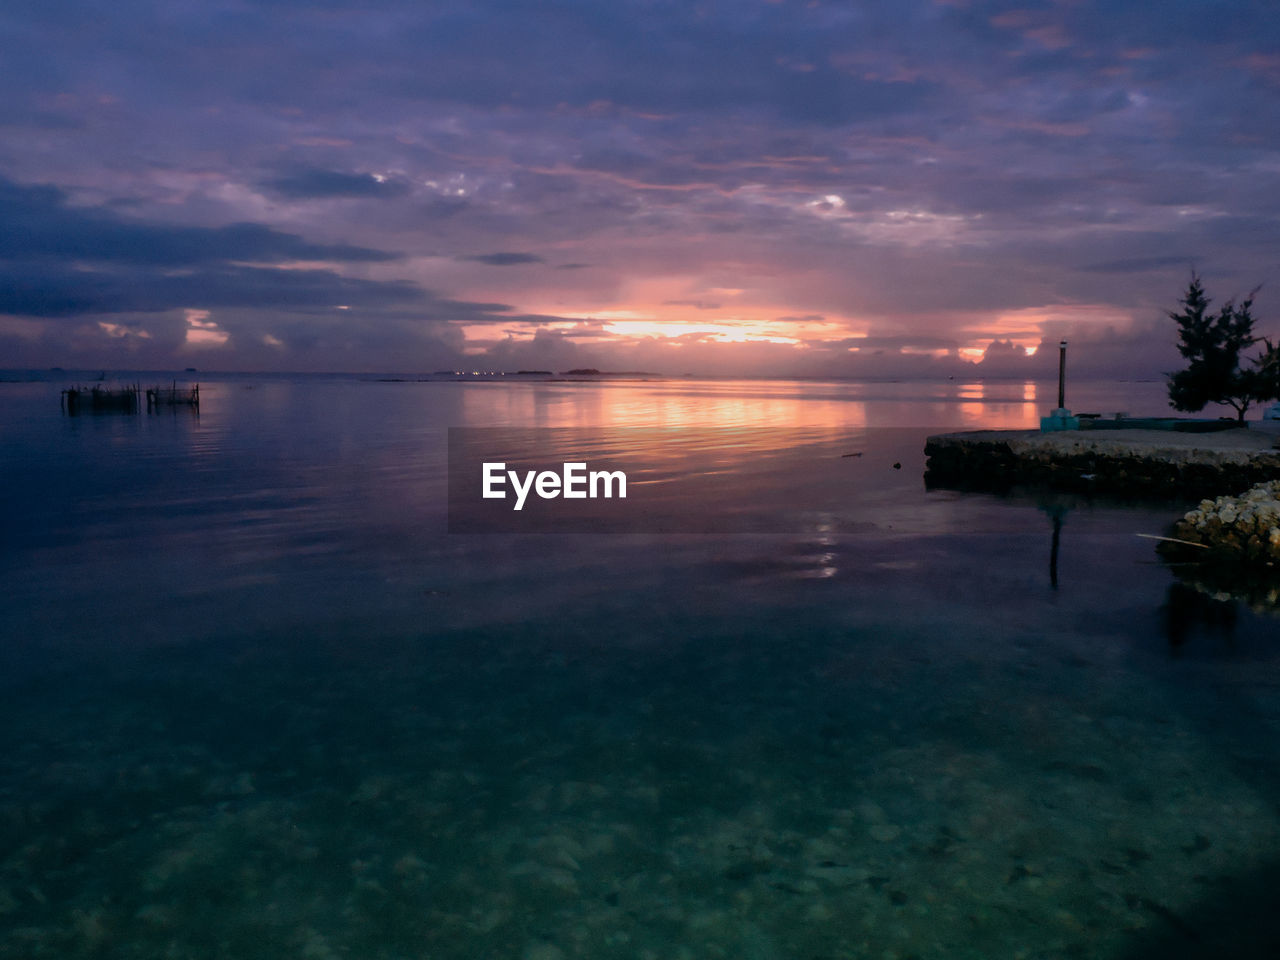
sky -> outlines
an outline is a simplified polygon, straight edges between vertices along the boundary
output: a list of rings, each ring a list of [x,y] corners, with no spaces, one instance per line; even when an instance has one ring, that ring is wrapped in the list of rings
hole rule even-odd
[[[1218,304],[1258,286],[1259,332],[1280,336],[1280,19],[1271,0],[1057,0],[1034,3],[937,0],[666,2],[662,0],[479,0],[467,2],[163,0],[6,0],[0,14],[0,367],[424,372],[589,367],[679,374],[886,377],[1055,375],[1058,339],[1069,339],[1071,369],[1099,377],[1146,378],[1179,367],[1172,310],[1195,269]]]

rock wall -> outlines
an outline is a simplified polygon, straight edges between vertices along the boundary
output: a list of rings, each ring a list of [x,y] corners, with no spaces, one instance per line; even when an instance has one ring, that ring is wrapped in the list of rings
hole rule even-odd
[[[1222,450],[1195,448],[1170,448],[1120,441],[1097,443],[1091,440],[1053,435],[1012,433],[1006,436],[991,433],[967,435],[959,434],[930,437],[925,446],[927,484],[964,489],[1002,490],[1020,484],[1045,484],[1061,489],[1118,494],[1127,497],[1214,496],[1280,477],[1280,451]]]

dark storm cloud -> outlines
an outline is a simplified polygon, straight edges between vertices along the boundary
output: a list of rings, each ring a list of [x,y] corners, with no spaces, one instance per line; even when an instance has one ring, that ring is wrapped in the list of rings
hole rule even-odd
[[[221,227],[183,227],[124,219],[109,209],[71,207],[62,191],[52,186],[25,186],[0,178],[0,313],[48,317],[133,311],[156,312],[184,306],[206,308],[226,306],[288,308],[352,303],[375,306],[422,299],[422,292],[414,284],[346,278],[329,269],[285,269],[258,265],[302,260],[374,263],[396,259],[396,255],[364,247],[310,243],[297,236],[248,222]]]
[[[401,41],[438,69],[386,76],[383,93],[447,100],[484,108],[515,104],[522,107],[588,106],[605,101],[643,112],[752,110],[761,109],[807,123],[825,125],[893,114],[915,106],[930,95],[930,84],[906,81],[887,83],[832,69],[826,61],[838,47],[823,13],[807,17],[765,5],[749,5],[722,16],[681,3],[662,3],[645,10],[629,4],[606,5],[586,0],[556,3],[489,1],[439,8],[405,27]]]
[[[342,304],[372,307],[423,300],[423,292],[413,284],[349,279],[328,270],[288,270],[234,266],[202,267],[176,275],[137,267],[95,272],[39,261],[0,262],[0,313],[45,317],[124,312],[158,312],[176,308],[257,307],[286,310]]]
[[[292,310],[288,343],[306,341],[297,316],[345,303],[399,324],[505,322],[515,330],[555,320],[540,310],[651,309],[658,304],[621,302],[634,291],[709,291],[705,299],[667,302],[696,309],[712,301],[891,334],[883,349],[947,349],[1002,313],[1081,304],[1159,315],[1194,254],[1207,279],[1245,288],[1276,275],[1280,182],[1280,26],[1269,1],[1121,0],[1021,4],[1003,0],[694,4],[665,0],[478,0],[465,4],[323,0],[221,6],[187,0],[123,0],[110,6],[18,0],[0,7],[0,174],[0,244],[6,309],[46,317],[181,304],[254,310],[254,322]],[[555,270],[462,270],[458,261],[502,267],[554,263]],[[330,263],[331,269],[272,270],[292,260]],[[373,350],[380,327],[371,321],[359,343]],[[387,280],[386,263],[420,281]],[[981,344],[1008,338],[994,325]]]
[[[68,206],[65,193],[54,186],[25,186],[0,178],[0,259],[54,259],[180,267],[231,261],[253,262],[312,261],[377,262],[397,259],[397,254],[357,246],[312,244],[293,234],[281,232],[256,223],[237,223],[217,228],[176,226],[127,220],[110,210]]]
[[[494,252],[496,253],[472,255],[459,257],[460,260],[477,262],[492,266],[508,266],[530,264],[539,264],[545,262],[543,258],[534,254],[519,252]]]
[[[352,173],[316,168],[296,171],[285,176],[263,181],[262,186],[271,191],[286,197],[296,199],[329,198],[382,198],[387,199],[405,196],[410,192],[410,185],[402,180],[376,176],[369,173]]]
[[[761,110],[800,122],[828,125],[897,114],[926,102],[935,88],[931,82],[901,78],[882,80],[830,66],[849,36],[884,34],[898,15],[871,7],[856,16],[751,4],[719,14],[687,4],[662,3],[645,8],[588,1],[543,3],[490,0],[465,4],[382,3],[369,6],[285,4],[222,10],[191,2],[166,4],[162,12],[151,2],[120,3],[89,18],[75,5],[10,5],[6,18],[33,42],[56,37],[65,56],[90,56],[96,66],[128,65],[127,84],[163,80],[174,96],[259,104],[376,110],[381,103],[427,100],[487,109],[512,105],[526,108],[586,107],[605,101],[643,112]],[[36,86],[56,87],[75,66],[25,44],[12,50],[9,75]],[[905,24],[929,12],[927,6],[899,15]]]

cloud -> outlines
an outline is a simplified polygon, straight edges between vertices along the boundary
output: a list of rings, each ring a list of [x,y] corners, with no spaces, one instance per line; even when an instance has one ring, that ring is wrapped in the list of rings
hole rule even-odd
[[[366,247],[311,243],[296,235],[249,222],[220,227],[175,226],[125,218],[105,207],[71,207],[64,192],[52,186],[25,186],[0,178],[0,313],[38,317],[54,317],[134,311],[157,312],[183,307],[260,307],[286,310],[338,304],[377,306],[421,300],[424,292],[412,283],[344,277],[334,269],[296,269],[296,262],[331,261],[366,264],[395,260],[397,255]]]
[[[372,263],[398,259],[398,254],[357,246],[309,243],[298,236],[255,223],[242,222],[220,227],[180,226],[125,219],[110,209],[71,207],[63,190],[48,185],[26,186],[0,177],[0,259],[83,261],[169,267],[179,267],[231,262],[332,261]]]
[[[871,351],[912,352],[955,351],[959,344],[957,339],[920,334],[918,335],[886,336],[870,336],[845,339],[838,341],[838,345],[845,348],[855,347],[861,350]]]
[[[261,182],[263,187],[282,196],[294,199],[337,198],[376,198],[389,199],[402,197],[410,193],[410,185],[405,180],[371,173],[349,173],[319,168],[298,170],[285,176]]]
[[[697,299],[687,300],[676,299],[663,301],[663,305],[676,306],[685,306],[700,310],[715,310],[720,309],[721,303],[710,302]]]
[[[546,262],[543,258],[534,254],[517,252],[494,252],[496,253],[463,256],[458,259],[477,262],[493,266],[506,266],[541,263]]]
[[[375,307],[424,300],[423,291],[412,283],[349,279],[329,270],[276,269],[239,266],[207,266],[176,275],[139,268],[88,272],[67,264],[0,263],[0,313],[38,317],[57,317],[130,311],[157,312],[183,307],[248,307],[293,310],[342,304]]]
[[[1217,290],[1277,280],[1273,241],[1280,210],[1280,106],[1273,80],[1280,24],[1261,0],[1209,17],[1199,1],[1025,4],[871,0],[857,4],[741,3],[728,6],[487,0],[458,5],[296,0],[222,8],[177,0],[157,19],[151,3],[127,0],[105,7],[70,1],[0,7],[0,33],[17,39],[0,59],[0,259],[0,307],[69,330],[81,315],[132,330],[116,311],[144,313],[149,324],[176,308],[213,309],[234,350],[269,335],[282,342],[273,362],[348,367],[358,358],[437,357],[436,339],[461,352],[460,339],[602,314],[654,317],[730,304],[741,317],[825,325],[803,350],[686,340],[678,368],[796,370],[805,351],[845,373],[879,369],[835,344],[858,339],[895,371],[937,372],[958,359],[922,355],[1070,333],[1073,344],[1111,324],[1107,364],[1141,364],[1170,337],[1156,326],[1149,342],[1127,336],[1176,301],[1190,256]],[[629,357],[634,346],[596,328],[591,367],[655,367],[664,354]],[[1009,352],[988,361],[1027,370],[1031,360]],[[461,269],[461,263],[546,269]]]
[[[1189,255],[1163,256],[1127,258],[1097,262],[1079,267],[1080,271],[1103,273],[1118,273],[1131,274],[1175,267],[1190,268],[1198,258]]]

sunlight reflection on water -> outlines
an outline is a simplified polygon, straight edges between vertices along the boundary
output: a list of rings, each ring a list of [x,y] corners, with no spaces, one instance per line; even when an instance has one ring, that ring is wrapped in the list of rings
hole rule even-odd
[[[1135,956],[1160,954],[1163,933],[1193,931],[1198,945],[1272,930],[1254,902],[1274,888],[1280,836],[1280,659],[1274,621],[1182,589],[1136,532],[1160,533],[1173,509],[1025,493],[1006,498],[924,489],[921,446],[928,430],[1034,425],[1049,391],[1032,384],[869,384],[777,382],[387,383],[231,377],[202,384],[201,414],[63,419],[51,384],[0,384],[0,466],[4,480],[0,669],[8,740],[0,770],[0,955],[18,957],[293,956],[631,958],[638,956]],[[582,429],[590,451],[649,460],[640,480],[693,463],[761,514],[792,510],[798,522],[783,535],[445,535],[446,428],[456,427]],[[1152,409],[1160,389],[1147,384],[1076,388],[1075,409]]]

